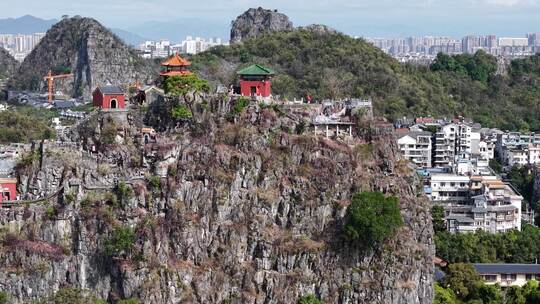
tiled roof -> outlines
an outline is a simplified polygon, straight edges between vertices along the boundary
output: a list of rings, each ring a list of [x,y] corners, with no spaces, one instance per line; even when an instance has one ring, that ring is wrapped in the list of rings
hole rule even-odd
[[[266,75],[270,76],[271,75],[275,75],[275,73],[272,69],[264,67],[260,65],[256,64],[254,64],[237,72],[237,74],[242,75],[258,76],[262,75]]]
[[[165,61],[160,64],[163,66],[188,66],[192,64],[187,60],[179,56],[178,53],[175,53],[174,55]]]
[[[161,72],[160,75],[165,76],[181,76],[190,75],[193,73],[190,71],[171,71],[167,72]]]
[[[479,274],[540,274],[540,264],[473,264]]]
[[[97,88],[101,91],[101,93],[105,95],[110,94],[115,94],[113,95],[120,94],[124,94],[124,92],[120,87],[116,86],[105,86]]]

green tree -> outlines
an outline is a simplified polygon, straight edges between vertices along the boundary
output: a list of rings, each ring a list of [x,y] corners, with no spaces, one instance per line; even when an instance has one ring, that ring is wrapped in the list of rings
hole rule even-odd
[[[503,168],[499,161],[498,160],[494,158],[489,161],[489,165],[491,169],[493,169],[496,173],[500,174],[501,173]]]
[[[210,87],[209,83],[205,80],[200,78],[194,74],[189,75],[168,77],[165,81],[165,92],[170,95],[178,98],[182,98],[186,103],[190,103],[194,101],[197,95],[201,93],[206,93],[210,91]]]
[[[473,265],[461,263],[455,264],[449,264],[447,271],[447,275],[444,280],[444,284],[454,291],[459,298],[463,300],[469,299],[469,296],[473,294],[479,286],[483,284],[482,279],[475,269]]]
[[[184,104],[182,104],[175,106],[172,110],[172,117],[178,120],[188,120],[192,118],[194,116],[193,115],[189,108]]]
[[[129,255],[130,254],[136,240],[136,236],[134,232],[131,228],[127,227],[116,227],[111,233],[111,235],[106,239],[105,244],[106,253],[111,256]]]
[[[437,283],[435,283],[435,292],[433,302],[433,304],[457,304],[456,296],[455,296],[454,292],[450,289],[446,289],[442,287]]]
[[[5,292],[0,292],[0,304],[8,304],[8,294]]]
[[[164,84],[165,93],[178,99],[178,101],[182,100],[189,108],[189,111],[185,105],[180,104],[173,108],[171,115],[175,118],[185,120],[193,117],[193,104],[196,100],[202,93],[206,93],[210,91],[210,86],[208,82],[194,74],[168,77]]]
[[[476,288],[474,289],[472,297],[475,299],[481,300],[483,304],[498,304],[502,303],[503,297],[499,285],[494,285],[478,284]]]
[[[523,293],[521,288],[517,286],[513,286],[509,287],[506,293],[506,304],[526,304],[526,299],[524,294]]]
[[[310,295],[307,295],[300,297],[297,303],[300,304],[323,304],[323,302],[313,295],[312,294],[308,294]]]
[[[122,204],[126,202],[128,200],[133,196],[133,189],[124,182],[122,181],[123,182],[119,182],[116,188],[116,192],[118,199],[118,201]]]
[[[395,233],[397,229],[403,225],[403,220],[401,216],[397,197],[386,197],[380,192],[362,192],[354,195],[351,204],[346,211],[344,230],[346,236],[353,241],[360,241],[363,245],[372,246],[381,242]]]
[[[433,226],[435,232],[439,232],[446,231],[446,226],[444,222],[444,207],[439,205],[433,205],[431,211]]]

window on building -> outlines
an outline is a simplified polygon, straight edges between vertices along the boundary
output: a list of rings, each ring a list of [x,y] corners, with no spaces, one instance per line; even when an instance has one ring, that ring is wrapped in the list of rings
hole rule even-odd
[[[454,181],[453,183],[452,181],[450,184],[451,187],[454,187],[455,185]]]
[[[532,274],[526,274],[526,280],[532,280],[533,276],[532,278]]]
[[[507,276],[508,278],[507,274],[501,274],[501,279],[503,280],[507,280]]]
[[[511,274],[509,275],[510,279],[510,280],[515,281],[517,278],[517,274]]]
[[[495,275],[485,275],[483,276],[486,281],[491,282],[495,282],[497,280],[497,276]]]

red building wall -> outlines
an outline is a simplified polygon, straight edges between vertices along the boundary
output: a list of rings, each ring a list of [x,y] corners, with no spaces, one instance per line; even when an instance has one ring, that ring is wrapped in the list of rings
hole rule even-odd
[[[121,109],[125,108],[125,98],[123,94],[121,95],[104,95],[103,102],[103,108],[112,108],[111,103],[112,100],[115,99],[117,101],[116,108]]]
[[[122,94],[105,94],[107,95],[102,94],[99,90],[96,90],[93,94],[93,103],[94,107],[97,107],[107,109],[113,108],[111,106],[111,102],[114,98],[117,102],[116,108],[121,109],[125,108],[125,96]]]
[[[252,95],[258,96],[267,97],[271,95],[271,83],[269,80],[263,81],[256,81],[240,80],[240,83],[241,95],[246,96],[254,96]]]
[[[2,201],[8,201],[8,200],[12,201],[17,199],[16,183],[3,183],[1,184],[0,185],[0,206]],[[4,196],[5,191],[9,193],[9,197],[4,197]]]

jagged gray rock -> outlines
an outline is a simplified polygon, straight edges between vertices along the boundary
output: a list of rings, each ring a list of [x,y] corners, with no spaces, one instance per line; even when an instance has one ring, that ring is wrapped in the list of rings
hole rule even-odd
[[[17,70],[19,65],[19,63],[14,57],[10,55],[8,51],[1,47],[0,48],[0,79],[11,77]]]
[[[235,21],[232,22],[232,26],[230,38],[230,43],[238,43],[245,39],[256,37],[262,33],[270,31],[294,30],[293,24],[285,14],[279,13],[275,10],[273,11],[259,7],[258,9],[251,8],[238,17]]]
[[[136,81],[147,82],[151,81],[156,75],[152,65],[147,61],[139,57],[134,50],[125,44],[109,30],[92,18],[73,17],[65,19],[54,25],[31,53],[25,59],[16,75],[9,81],[9,86],[14,89],[21,89],[38,90],[43,89],[45,84],[42,78],[51,70],[70,70],[75,77],[55,80],[55,88],[75,97],[80,96],[89,96],[95,87],[109,84],[122,86],[126,87]]]
[[[195,108],[194,122],[174,124],[161,119],[149,119],[158,126],[170,125],[171,133],[161,133],[156,143],[136,143],[139,126],[114,124],[125,144],[102,147],[98,155],[66,147],[45,146],[40,160],[19,170],[20,188],[35,196],[53,191],[63,186],[64,192],[46,205],[37,204],[5,210],[0,213],[0,262],[0,289],[8,293],[11,303],[28,303],[66,287],[86,289],[96,296],[114,302],[120,298],[139,298],[141,303],[296,303],[300,295],[315,294],[326,303],[398,303],[431,304],[433,289],[433,234],[428,202],[418,178],[399,153],[391,124],[373,123],[357,132],[357,139],[350,145],[307,134],[290,134],[297,122],[282,111],[252,103],[241,115],[231,116],[234,101],[206,98],[208,105]],[[375,252],[364,251],[340,237],[343,218],[353,192],[377,190],[398,197],[405,226]],[[136,232],[136,239],[130,252],[111,258],[104,254],[105,242],[115,227],[132,227]],[[99,143],[101,134],[114,119],[97,116],[80,135],[83,145]],[[133,194],[113,204],[114,180],[128,181]],[[147,116],[164,115],[150,108]],[[161,105],[166,108],[171,101],[164,100]]]
[[[313,24],[303,27],[298,28],[301,29],[303,29],[309,31],[310,31],[319,35],[330,34],[336,34],[337,32],[336,30],[328,26],[320,24]]]

